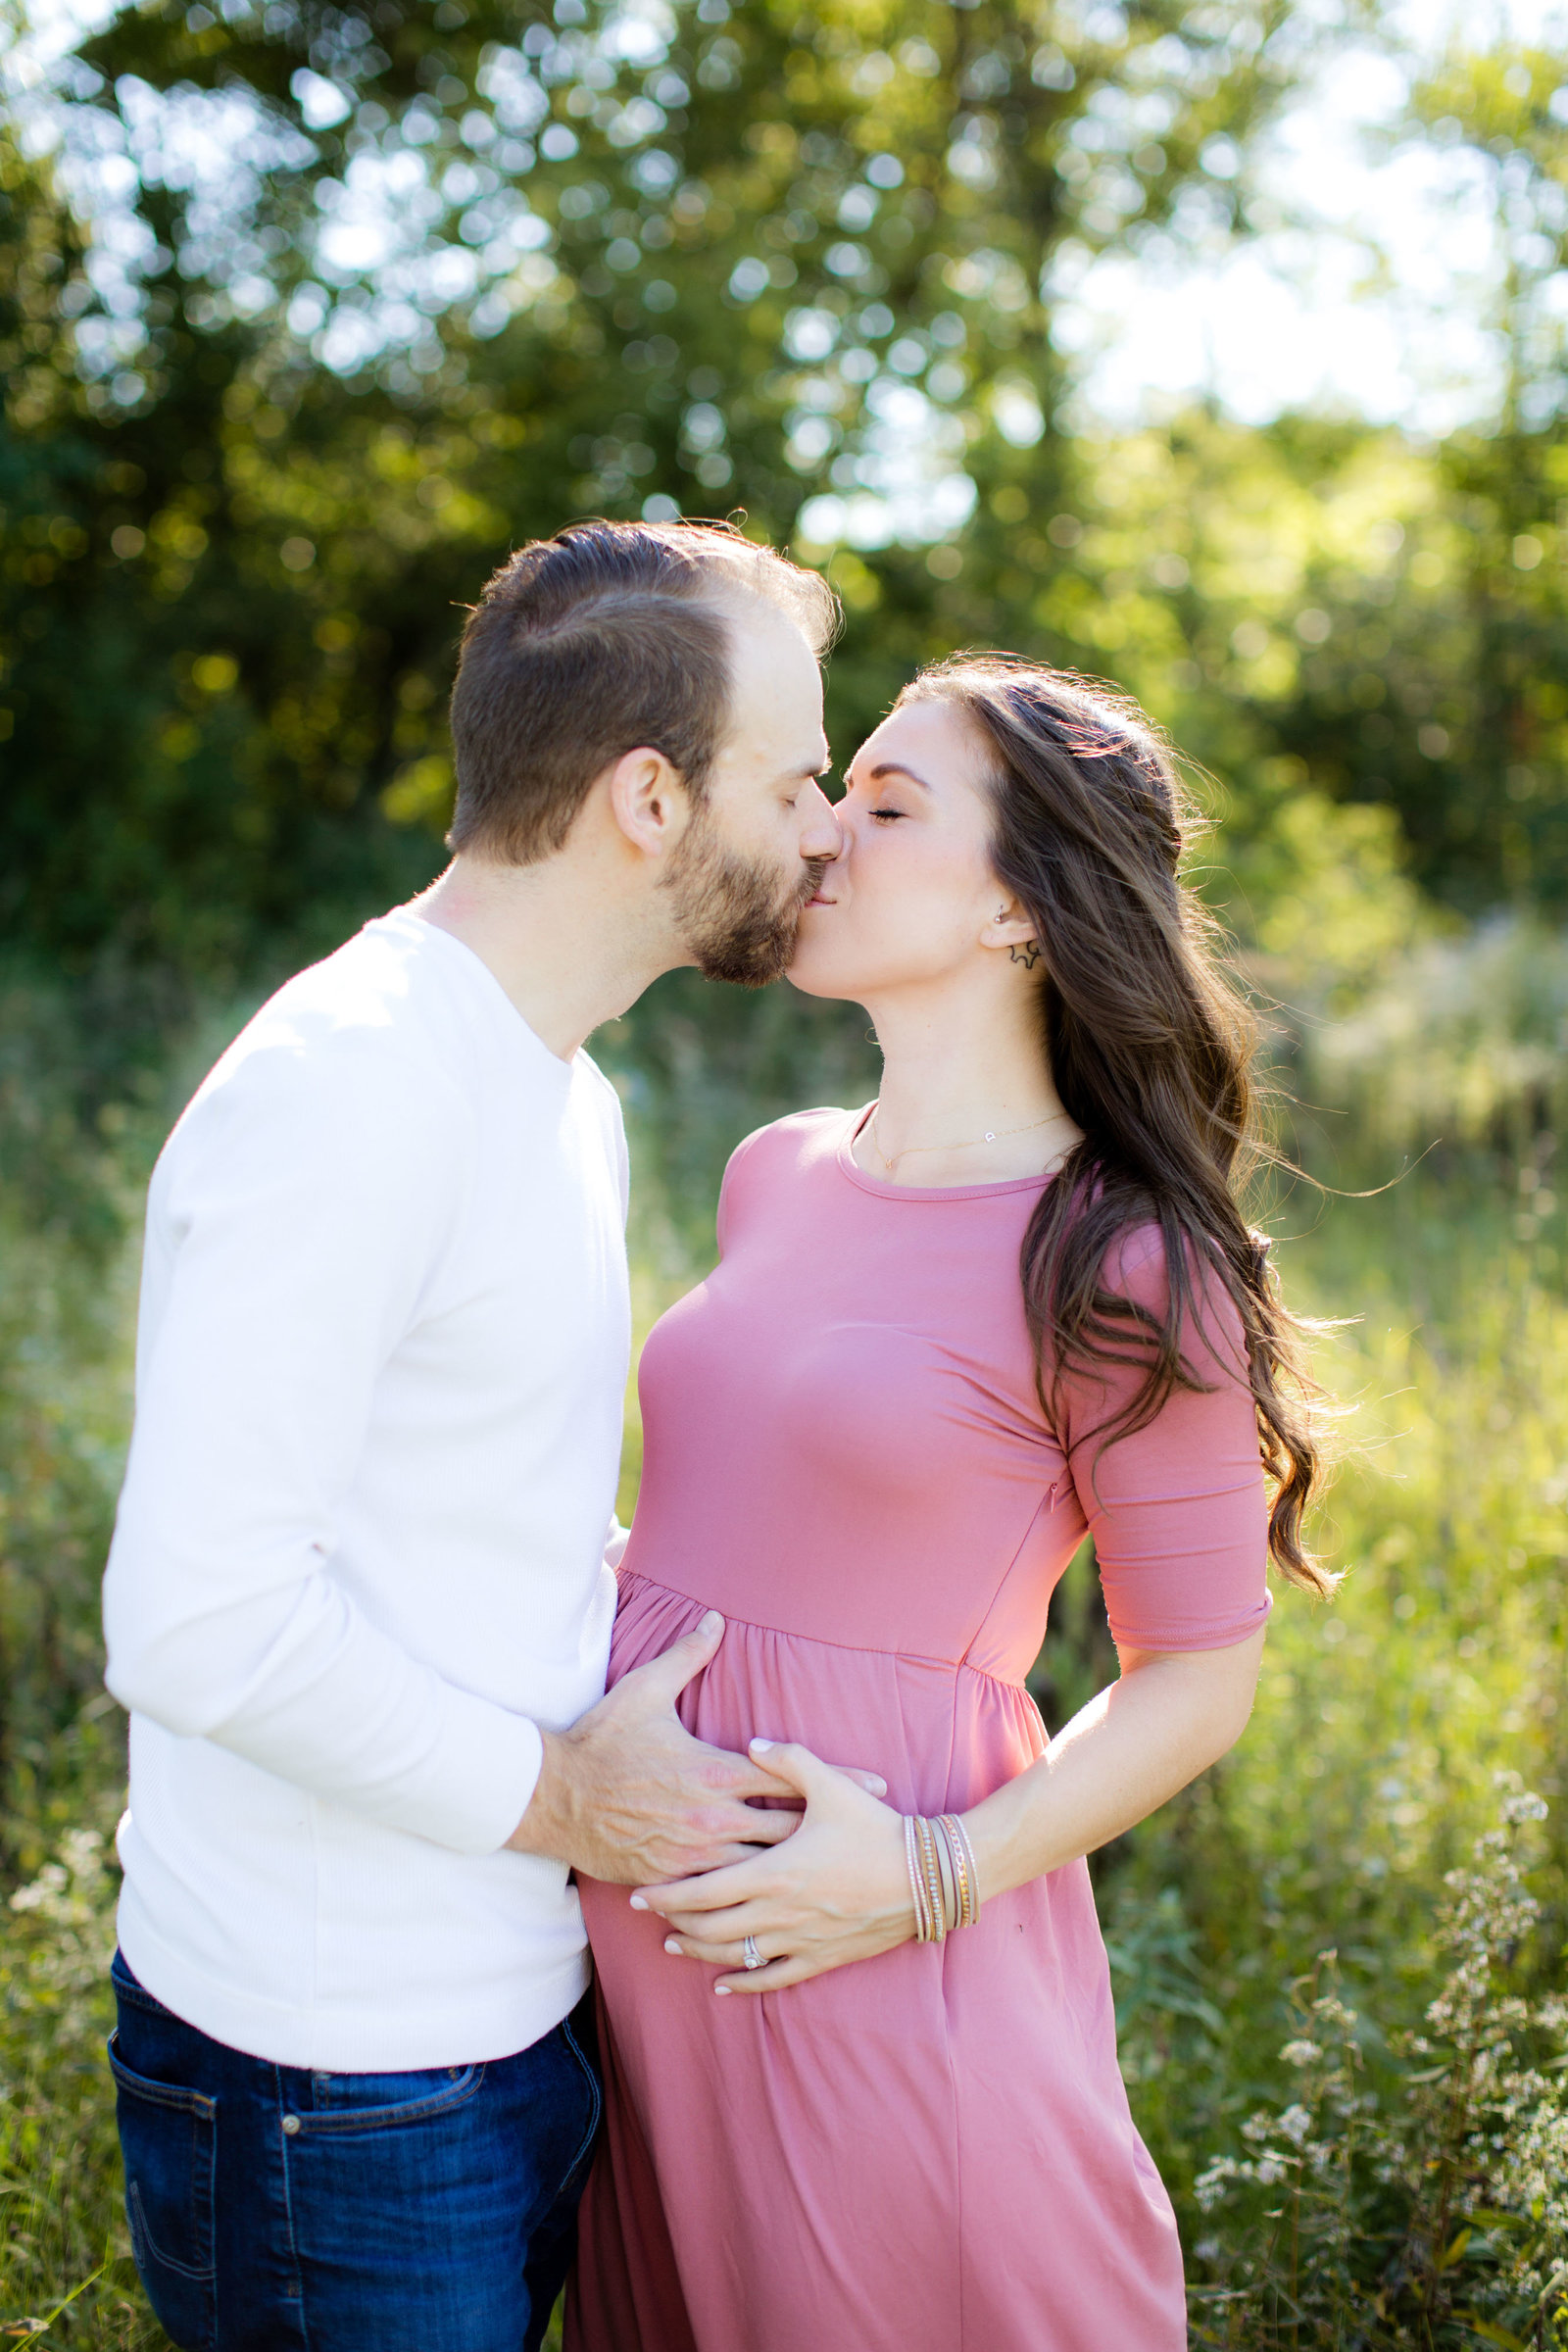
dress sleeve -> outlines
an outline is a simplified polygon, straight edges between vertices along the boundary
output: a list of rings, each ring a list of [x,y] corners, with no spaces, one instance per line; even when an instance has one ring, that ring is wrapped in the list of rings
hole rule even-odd
[[[1189,1312],[1182,1338],[1183,1358],[1202,1390],[1175,1389],[1150,1425],[1106,1445],[1102,1425],[1113,1420],[1139,1385],[1136,1368],[1107,1367],[1105,1377],[1076,1372],[1063,1386],[1059,1435],[1095,1545],[1110,1629],[1119,1648],[1194,1652],[1230,1646],[1255,1633],[1268,1616],[1266,1494],[1239,1314],[1213,1282]],[[1169,1302],[1163,1242],[1156,1227],[1129,1234],[1106,1263],[1105,1286],[1162,1315]]]

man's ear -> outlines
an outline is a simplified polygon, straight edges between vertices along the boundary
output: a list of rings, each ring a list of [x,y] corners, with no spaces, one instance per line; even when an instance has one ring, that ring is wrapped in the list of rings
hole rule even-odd
[[[645,857],[657,859],[666,857],[683,835],[690,818],[690,800],[683,779],[664,754],[651,747],[641,747],[623,755],[606,773],[607,800],[615,825],[628,843]]]

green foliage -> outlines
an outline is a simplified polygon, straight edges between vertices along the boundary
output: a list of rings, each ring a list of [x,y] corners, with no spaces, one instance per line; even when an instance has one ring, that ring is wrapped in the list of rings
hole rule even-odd
[[[924,439],[935,466],[914,538],[943,537],[979,488],[1027,480],[1039,496],[1056,468],[1054,440],[1030,456],[1058,386],[1040,291],[1042,268],[1068,233],[1097,243],[1171,210],[1213,134],[1241,137],[1290,81],[1277,0],[1228,0],[1178,43],[1185,7],[1159,0],[1125,37],[1040,44],[1030,11],[1004,0],[958,12],[913,0],[814,12],[707,5],[635,17],[568,4],[560,24],[487,4],[468,10],[144,8],[121,14],[74,67],[74,136],[128,155],[137,172],[114,300],[56,240],[63,211],[44,172],[6,149],[12,208],[0,277],[33,363],[8,388],[0,475],[11,551],[3,574],[16,781],[3,815],[6,914],[30,938],[82,958],[106,937],[200,971],[244,959],[298,913],[391,895],[436,856],[410,822],[444,814],[444,704],[459,611],[508,545],[587,511],[748,509],[753,527],[788,538],[806,496]],[[954,641],[922,545],[885,551],[840,676],[843,723],[863,728],[914,661]],[[239,147],[244,163],[219,187],[187,159],[199,134]],[[335,120],[303,132],[294,91]]]
[[[1561,437],[1528,391],[1544,370],[1523,326],[1508,430],[1423,453],[1390,432],[1295,420],[1258,434],[1197,416],[1114,445],[1065,435],[1049,300],[1056,257],[1204,223],[1245,234],[1248,144],[1314,56],[1307,13],[1274,0],[1144,7],[1114,38],[1103,12],[1040,30],[1018,0],[960,10],[905,0],[810,12],[751,0],[639,15],[569,5],[560,24],[485,2],[465,12],[150,7],[121,13],[68,69],[67,152],[122,151],[132,172],[114,239],[92,255],[47,166],[0,122],[0,728],[11,729],[0,829],[0,905],[12,933],[84,967],[104,949],[219,980],[311,949],[429,874],[451,789],[442,714],[461,609],[507,546],[584,512],[724,512],[828,564],[848,609],[830,713],[844,753],[918,662],[966,642],[999,642],[1127,678],[1225,783],[1237,845],[1265,841],[1302,792],[1393,808],[1418,878],[1467,908],[1567,890]],[[1433,138],[1471,137],[1492,159],[1499,222],[1561,181],[1565,141],[1539,58],[1526,100],[1508,97],[1511,51],[1421,95]],[[199,157],[204,138],[232,152],[226,173]]]
[[[1473,1868],[1450,1871],[1434,1939],[1448,1972],[1425,2013],[1426,2031],[1383,2036],[1384,2096],[1369,2088],[1364,2021],[1344,2003],[1332,1950],[1292,1990],[1295,2031],[1278,2055],[1295,2076],[1287,2101],[1258,2109],[1242,2128],[1250,2154],[1215,2158],[1195,2184],[1200,2210],[1226,2212],[1226,2232],[1200,2248],[1225,2283],[1195,2294],[1199,2343],[1267,2352],[1306,2346],[1460,2347],[1485,2343],[1513,2348],[1568,2344],[1568,2114],[1560,2057],[1547,2057],[1568,2028],[1568,2004],[1557,1998],[1531,2001],[1511,1991],[1520,1946],[1540,1918],[1515,1853],[1518,1825],[1546,1816],[1540,1797],[1515,1793],[1502,1806],[1503,1827],[1477,1839]]]
[[[95,2348],[97,2352],[154,2352],[168,2341],[150,2318],[136,2282],[123,2217],[113,2106],[101,2048],[114,2020],[107,1971],[114,1944],[111,1884],[100,1831],[77,1827],[35,1876],[12,1894],[0,1938],[0,2200],[6,2218],[0,2235],[0,2321],[9,2342]]]
[[[83,1779],[108,1777],[118,1769],[118,1738],[105,1744],[96,1594],[108,1536],[123,1434],[128,1309],[118,1167],[101,1133],[82,1133],[78,1106],[55,1057],[72,1051],[70,1025],[58,1001],[15,985],[0,998],[0,1858],[26,1871],[42,1863],[52,1832],[73,1822]]]
[[[1348,1110],[1364,1143],[1419,1152],[1435,1146],[1493,1146],[1515,1164],[1526,1241],[1556,1206],[1550,1173],[1556,1131],[1568,1110],[1568,942],[1530,923],[1503,918],[1464,935],[1428,938],[1388,958],[1347,1016],[1308,1037],[1304,1065],[1314,1097]]]
[[[1279,1596],[1251,1728],[1232,1757],[1128,1839],[1101,1888],[1134,2110],[1177,2200],[1199,2282],[1223,2291],[1198,2305],[1213,2342],[1262,2347],[1469,2342],[1464,2334],[1423,2336],[1394,2292],[1379,2318],[1376,2293],[1414,2260],[1427,2164],[1449,2146],[1417,2075],[1442,2053],[1402,2051],[1399,2035],[1428,2032],[1446,1949],[1434,1926],[1444,1881],[1495,1817],[1496,1778],[1545,1789],[1552,1809],[1531,1851],[1542,1925],[1510,1954],[1498,1998],[1560,1999],[1568,1912],[1568,1830],[1563,1811],[1565,1490],[1568,1415],[1554,1368],[1568,1345],[1557,1212],[1518,1235],[1508,1192],[1480,1180],[1479,1165],[1437,1182],[1427,1169],[1375,1201],[1332,1201],[1315,1232],[1280,1247],[1286,1294],[1303,1307],[1354,1313],[1321,1369],[1355,1411],[1318,1537],[1348,1582],[1331,1610]],[[1289,2241],[1273,2234],[1278,2181],[1251,2182],[1255,2197],[1206,2212],[1195,2186],[1251,2116],[1305,2105],[1315,2118],[1307,2137],[1334,2150],[1310,2181],[1316,2232],[1291,2285]],[[1280,2091],[1280,2045],[1307,2038],[1294,2005],[1315,1953],[1336,1948],[1340,1978],[1315,1989],[1356,2011],[1356,2095],[1377,2100],[1333,2122],[1334,2082],[1321,2072],[1312,2094]],[[1550,2265],[1568,2259],[1568,2237],[1553,2208],[1538,2230],[1475,2240],[1465,2288],[1551,2246]],[[1521,2093],[1508,2163],[1526,2167],[1538,2108]],[[1285,2297],[1341,2296],[1336,2335],[1314,2303],[1298,2324]],[[1401,2166],[1372,2151],[1377,2132],[1403,2132]],[[1330,2235],[1349,2227],[1343,2275],[1332,2271]]]

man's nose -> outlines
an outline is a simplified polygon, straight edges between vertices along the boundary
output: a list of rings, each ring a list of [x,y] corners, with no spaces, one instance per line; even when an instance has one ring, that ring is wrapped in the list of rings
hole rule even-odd
[[[808,797],[802,803],[803,826],[800,853],[803,858],[834,860],[840,856],[843,845],[843,835],[835,810],[818,784],[813,781],[808,788]]]

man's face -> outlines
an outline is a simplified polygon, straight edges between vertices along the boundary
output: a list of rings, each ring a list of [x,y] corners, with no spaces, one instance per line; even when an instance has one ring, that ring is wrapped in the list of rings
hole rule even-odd
[[[801,632],[776,608],[746,602],[730,618],[731,726],[666,874],[682,935],[705,976],[760,987],[779,978],[792,958],[801,911],[840,847],[837,821],[816,780],[828,764],[819,665]]]

